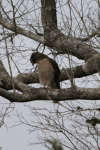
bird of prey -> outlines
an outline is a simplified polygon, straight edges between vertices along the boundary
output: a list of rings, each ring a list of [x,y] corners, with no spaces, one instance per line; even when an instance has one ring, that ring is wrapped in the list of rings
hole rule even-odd
[[[51,89],[57,89],[55,88],[59,89],[60,88],[60,84],[59,79],[60,72],[59,68],[57,64],[54,60],[50,58],[46,55],[38,52],[35,52],[34,54],[33,52],[30,58],[30,60],[33,66],[36,62],[36,64],[38,69],[39,79],[40,83],[44,85],[44,88]]]

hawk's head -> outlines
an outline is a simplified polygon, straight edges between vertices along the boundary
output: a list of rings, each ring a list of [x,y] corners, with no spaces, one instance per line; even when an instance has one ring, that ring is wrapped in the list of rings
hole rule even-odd
[[[47,58],[47,56],[38,52],[35,52],[34,54],[33,52],[30,58],[30,60],[32,64],[33,65],[39,61],[45,58]]]
[[[38,53],[32,53],[31,58],[30,56],[30,61],[32,64],[33,66],[36,62],[36,55],[38,55]]]

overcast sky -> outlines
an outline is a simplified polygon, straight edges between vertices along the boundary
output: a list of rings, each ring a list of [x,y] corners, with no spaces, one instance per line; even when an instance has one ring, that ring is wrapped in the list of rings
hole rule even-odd
[[[13,126],[18,124],[18,117],[15,115],[18,113],[22,113],[22,114],[26,119],[30,121],[35,119],[35,117],[34,116],[30,116],[29,108],[23,105],[29,105],[34,107],[45,108],[51,109],[53,110],[55,106],[56,105],[51,102],[47,103],[49,102],[37,101],[33,101],[35,102],[23,103],[15,103],[11,105],[14,107],[14,112],[13,110],[10,114],[9,113],[7,118],[6,116],[4,121],[5,125],[0,128],[0,147],[2,147],[2,150],[31,150],[36,149],[41,150],[39,149],[43,150],[47,149],[45,148],[40,145],[34,145],[29,146],[29,143],[36,142],[38,142],[39,141],[35,138],[38,136],[38,132],[35,132],[29,133],[28,128],[29,130],[29,126],[22,125],[18,126]],[[4,112],[6,108],[8,105],[9,101],[1,97],[0,98],[0,109]],[[26,46],[26,47],[33,48],[35,49],[37,45],[33,45],[33,41],[25,37],[24,38]],[[24,66],[26,70],[28,68],[28,69],[33,68],[28,60],[27,68]],[[4,65],[5,65],[8,72],[9,72],[9,68],[7,62],[6,63],[4,59],[3,61]],[[13,71],[13,76],[15,76],[19,73],[17,71]],[[25,53],[27,54],[31,54],[31,51],[29,51]],[[58,13],[58,18],[60,21],[59,11]],[[19,41],[18,39],[16,44],[19,45]],[[6,4],[8,2],[4,1],[2,1]],[[30,2],[30,6],[32,4],[31,0]],[[22,71],[24,72],[27,70]],[[79,1],[77,0],[76,0],[74,1]],[[62,66],[59,67],[62,68]],[[61,108],[62,110],[64,109],[62,108]],[[79,7],[80,9],[80,4]],[[8,9],[9,11],[9,6]],[[29,55],[28,58],[30,57]],[[67,10],[66,11],[67,13]],[[76,61],[76,58],[75,59]],[[60,66],[60,63],[59,64]],[[28,73],[28,70],[27,71]],[[64,89],[64,86],[63,87]],[[41,135],[41,132],[40,133]]]

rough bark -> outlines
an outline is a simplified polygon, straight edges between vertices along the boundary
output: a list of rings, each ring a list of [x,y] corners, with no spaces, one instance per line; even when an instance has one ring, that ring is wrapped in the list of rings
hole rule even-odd
[[[57,29],[57,23],[56,8],[56,2],[51,0],[45,1],[46,0],[41,0],[41,17],[42,23],[44,30],[44,35],[48,35],[50,31],[52,31],[56,29]]]
[[[31,91],[27,93],[23,94],[21,94],[9,92],[1,88],[0,89],[0,95],[5,98],[12,102],[27,102],[37,100],[52,100],[56,102],[67,100],[74,100],[78,99],[83,100],[99,100],[100,98],[100,88],[94,88],[96,89],[90,88],[79,88],[77,87],[75,91],[73,88],[63,89],[58,90],[58,89],[53,90],[39,89],[34,89],[33,87],[33,91],[31,88]]]

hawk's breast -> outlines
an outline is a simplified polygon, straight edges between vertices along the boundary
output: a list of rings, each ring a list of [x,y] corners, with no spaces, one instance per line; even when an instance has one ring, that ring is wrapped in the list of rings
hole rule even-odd
[[[44,58],[44,59],[38,61],[37,64],[39,76],[40,82],[41,83],[45,85],[47,85],[48,82],[53,82],[53,81],[55,77],[54,72],[55,74],[55,71],[53,67],[48,58]]]

